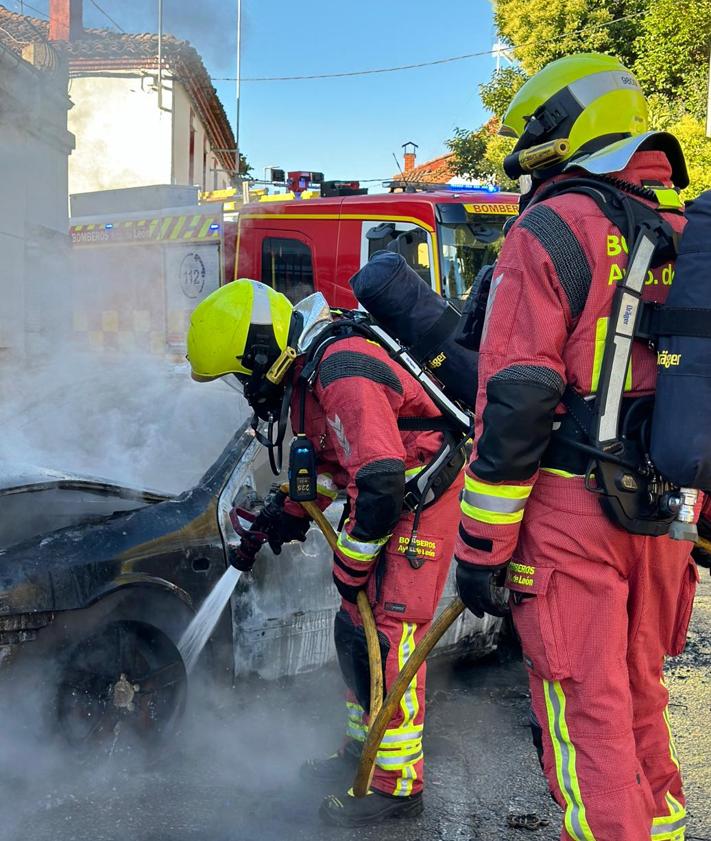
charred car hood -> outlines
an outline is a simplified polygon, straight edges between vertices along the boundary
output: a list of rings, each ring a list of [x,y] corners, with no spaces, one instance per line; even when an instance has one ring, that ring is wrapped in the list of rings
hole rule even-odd
[[[212,547],[222,557],[222,546],[217,513],[218,496],[253,439],[242,426],[197,486],[174,498],[152,491],[128,488],[99,479],[45,471],[24,475],[24,484],[6,474],[0,489],[0,506],[4,514],[0,523],[0,559],[0,614],[68,610],[85,607],[121,585],[153,582],[177,592],[177,586],[166,579],[166,574],[193,551],[203,554]],[[192,601],[186,593],[179,594],[186,601]],[[30,537],[22,534],[25,525]]]

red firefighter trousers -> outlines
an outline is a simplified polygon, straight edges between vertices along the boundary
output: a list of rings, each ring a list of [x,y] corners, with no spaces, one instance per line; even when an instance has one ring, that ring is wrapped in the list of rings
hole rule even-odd
[[[667,713],[668,693],[663,682],[664,656],[679,654],[683,650],[697,579],[696,567],[689,557],[690,543],[630,534],[609,522],[594,495],[584,489],[580,479],[567,479],[542,472],[527,506],[517,551],[508,571],[510,588],[528,596],[514,596],[513,619],[521,639],[530,681],[533,711],[542,735],[542,765],[552,793],[565,812],[561,838],[577,841],[680,841],[684,838],[685,812],[681,776]]]
[[[385,691],[390,687],[419,641],[429,628],[445,585],[450,567],[459,516],[459,494],[463,481],[463,474],[458,478],[435,504],[423,511],[417,535],[417,553],[422,565],[415,570],[405,556],[412,528],[413,515],[409,514],[401,519],[378,562],[381,567],[371,576],[368,593],[379,634],[387,639],[388,651],[384,661]],[[404,694],[397,712],[389,723],[377,755],[371,789],[397,796],[408,796],[422,791],[424,759],[422,741],[425,712],[425,692],[426,664],[423,664]],[[368,727],[368,715],[353,694],[349,691],[346,702],[348,715],[347,736],[360,741],[364,741]],[[357,607],[344,601],[343,607],[356,627],[362,626]]]

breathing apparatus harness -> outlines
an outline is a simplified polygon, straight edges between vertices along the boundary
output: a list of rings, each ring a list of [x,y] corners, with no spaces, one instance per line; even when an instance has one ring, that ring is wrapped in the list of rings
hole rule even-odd
[[[541,465],[585,475],[585,487],[598,495],[603,509],[614,523],[632,533],[655,536],[667,534],[678,539],[689,539],[697,490],[676,486],[659,473],[649,454],[653,397],[624,398],[624,388],[634,340],[645,340],[654,351],[659,335],[711,336],[711,326],[705,313],[641,301],[642,292],[650,268],[676,258],[679,237],[659,211],[637,200],[644,197],[666,211],[683,213],[681,203],[664,204],[665,188],[657,191],[607,176],[574,177],[539,189],[528,205],[571,192],[588,196],[627,239],[629,258],[625,275],[616,288],[606,336],[597,392],[593,399],[585,399],[568,385],[561,399],[568,411],[553,434]]]
[[[305,411],[307,391],[313,389],[325,351],[333,342],[354,336],[360,336],[378,344],[402,367],[417,380],[442,414],[433,418],[398,418],[397,427],[404,432],[425,431],[442,432],[442,444],[429,463],[405,482],[404,506],[415,515],[406,555],[412,567],[419,568],[425,559],[416,553],[418,527],[422,511],[436,501],[450,486],[464,465],[466,445],[473,435],[474,421],[473,414],[447,396],[444,390],[424,366],[417,361],[408,349],[376,323],[363,311],[333,310],[338,319],[322,329],[305,354],[304,366],[296,379],[290,378],[282,393],[281,403],[278,413],[274,407],[265,418],[255,413],[252,426],[259,441],[269,449],[270,466],[277,476],[282,466],[282,447],[294,388],[300,389],[298,424],[291,444],[289,462],[289,497],[298,502],[315,500],[317,496],[317,479],[316,456],[311,442],[305,434]],[[301,321],[291,326],[288,346],[266,375],[271,383],[280,382],[296,356],[294,348],[301,329]],[[268,420],[269,428],[266,437],[258,429],[259,419]]]

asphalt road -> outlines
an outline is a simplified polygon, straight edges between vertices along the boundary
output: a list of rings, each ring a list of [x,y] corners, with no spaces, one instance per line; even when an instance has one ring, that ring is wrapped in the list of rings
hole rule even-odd
[[[3,762],[0,784],[0,837],[3,841],[270,841],[324,841],[336,838],[352,841],[431,839],[438,841],[496,841],[528,838],[553,841],[559,837],[560,815],[547,793],[530,740],[526,720],[527,697],[524,671],[516,660],[503,655],[478,664],[442,664],[431,670],[426,744],[428,772],[425,815],[358,833],[321,827],[315,814],[322,792],[299,782],[297,771],[301,759],[331,749],[337,744],[340,723],[339,682],[336,671],[326,671],[278,684],[253,683],[209,699],[194,716],[192,726],[165,753],[115,750],[107,759],[80,763],[51,750],[42,755],[25,752],[4,727],[0,747],[7,760],[9,744],[14,763]],[[679,752],[686,770],[690,818],[688,841],[711,841],[711,742],[708,724],[711,711],[711,584],[705,572],[686,653],[668,667],[672,698],[671,714]],[[508,828],[508,816],[532,812],[548,824],[531,833]]]

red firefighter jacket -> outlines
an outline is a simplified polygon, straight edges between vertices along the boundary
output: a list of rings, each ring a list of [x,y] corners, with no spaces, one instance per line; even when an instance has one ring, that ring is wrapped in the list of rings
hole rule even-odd
[[[340,532],[335,560],[337,575],[355,585],[361,585],[402,514],[406,478],[420,470],[440,448],[442,433],[429,431],[407,432],[398,429],[398,418],[430,418],[439,416],[439,411],[416,380],[390,357],[382,347],[361,337],[351,337],[332,342],[324,353],[312,391],[306,391],[305,432],[317,453],[319,505],[323,510],[336,496],[339,489],[346,489],[349,503],[349,516]],[[291,402],[292,428],[299,433],[301,389],[297,382]],[[286,511],[303,516],[303,508],[287,500]]]
[[[507,236],[495,267],[489,299],[489,311],[480,353],[475,446],[466,472],[460,529],[455,551],[458,560],[481,565],[497,565],[509,561],[516,545],[526,503],[534,488],[543,454],[549,442],[555,417],[565,411],[560,400],[567,383],[583,396],[594,394],[598,386],[608,321],[615,289],[626,271],[628,244],[591,198],[576,193],[554,197],[526,209]],[[634,155],[626,169],[616,175],[635,185],[671,186],[671,169],[664,153],[645,150]],[[625,387],[631,396],[654,392],[657,357],[643,342],[635,341]],[[642,300],[663,302],[675,275],[673,262],[649,271]],[[664,213],[675,230],[680,231],[685,223],[680,214]]]

